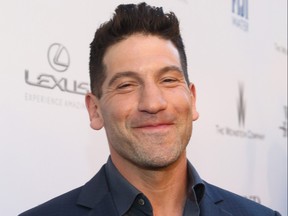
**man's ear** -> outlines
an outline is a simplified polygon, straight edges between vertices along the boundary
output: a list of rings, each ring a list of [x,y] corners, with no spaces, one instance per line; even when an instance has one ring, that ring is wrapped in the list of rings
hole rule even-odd
[[[199,118],[199,114],[196,108],[196,89],[194,84],[192,83],[190,83],[189,88],[190,88],[192,103],[192,117],[193,121],[195,121]]]
[[[96,96],[91,93],[87,93],[85,97],[85,101],[87,110],[89,115],[90,121],[90,127],[96,130],[100,130],[103,127],[104,123],[103,119],[99,105],[99,100]]]

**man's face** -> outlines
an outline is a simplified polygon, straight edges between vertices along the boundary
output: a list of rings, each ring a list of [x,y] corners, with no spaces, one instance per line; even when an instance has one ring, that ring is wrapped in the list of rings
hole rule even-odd
[[[109,144],[112,160],[114,156],[130,162],[140,167],[151,169],[167,167],[183,155],[192,133],[192,121],[198,119],[198,114],[195,107],[195,90],[193,85],[188,86],[185,80],[182,70],[178,51],[170,41],[154,36],[147,36],[136,34],[108,48],[103,60],[106,70],[107,77],[102,86],[103,96],[99,99],[90,94],[86,98],[87,107],[90,115],[91,127],[95,129],[105,128]]]

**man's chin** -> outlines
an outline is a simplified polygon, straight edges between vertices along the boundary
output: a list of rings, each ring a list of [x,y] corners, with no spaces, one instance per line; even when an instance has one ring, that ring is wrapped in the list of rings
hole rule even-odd
[[[142,161],[138,161],[136,165],[142,168],[142,169],[155,171],[159,171],[164,170],[168,168],[174,164],[175,164],[179,157],[175,157],[177,158],[167,159],[162,159],[164,158],[158,159],[160,158],[153,159]]]

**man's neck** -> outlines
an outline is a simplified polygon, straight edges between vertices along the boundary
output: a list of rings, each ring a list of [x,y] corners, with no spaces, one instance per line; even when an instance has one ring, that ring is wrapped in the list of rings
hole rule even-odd
[[[153,210],[154,215],[182,215],[184,208],[186,200],[187,194],[187,161],[186,156],[184,153],[177,161],[168,167],[160,170],[153,170],[143,169],[136,166],[127,161],[119,161],[117,157],[111,157],[113,162],[121,174],[135,187],[144,194],[148,198],[151,203]]]

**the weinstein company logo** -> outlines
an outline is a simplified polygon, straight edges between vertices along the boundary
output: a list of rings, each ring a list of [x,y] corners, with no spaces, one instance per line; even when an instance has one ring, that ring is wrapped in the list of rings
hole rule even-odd
[[[233,25],[234,25],[242,30],[247,32],[249,28],[248,15],[248,0],[231,0],[232,2],[232,21]]]
[[[287,119],[288,121],[287,112],[287,106],[284,106],[284,113],[285,117],[283,122],[281,126],[279,126],[279,129],[283,131],[283,137],[287,137],[287,131],[288,133],[287,124]]]
[[[228,126],[222,126],[216,125],[216,130],[220,135],[224,135],[229,136],[240,138],[257,139],[263,140],[266,137],[262,134],[256,133],[250,130],[246,130],[245,128],[246,112],[246,104],[244,94],[244,86],[241,82],[239,85],[239,93],[237,101],[237,110],[238,124],[239,128],[232,128]]]
[[[89,91],[89,84],[86,82],[82,82],[77,80],[73,80],[63,77],[56,76],[51,74],[43,73],[38,73],[37,75],[31,76],[30,72],[27,68],[25,71],[25,83],[32,86],[44,88],[54,90],[59,90],[63,92],[68,93],[84,95]],[[58,43],[53,43],[48,49],[47,55],[49,64],[55,71],[60,72],[65,72],[68,68],[70,64],[70,57],[67,49],[62,45]]]

